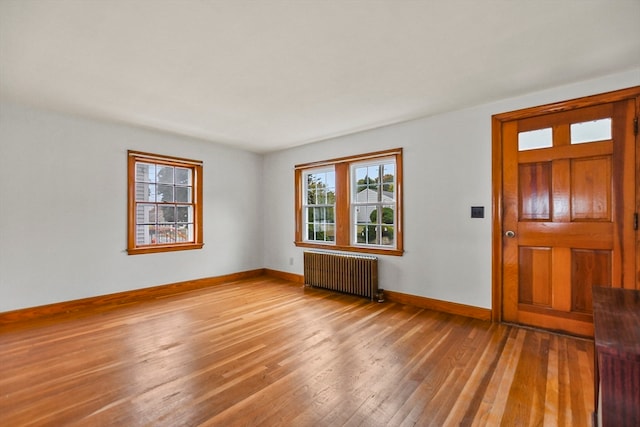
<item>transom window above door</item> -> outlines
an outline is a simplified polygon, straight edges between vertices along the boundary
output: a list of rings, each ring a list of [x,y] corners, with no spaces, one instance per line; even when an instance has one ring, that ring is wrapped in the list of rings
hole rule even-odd
[[[553,124],[553,126],[549,126],[547,122],[543,128],[539,117],[523,121],[524,129],[520,129],[518,133],[518,151],[522,151],[537,150],[565,145],[574,145],[610,141],[612,140],[612,117],[604,115],[600,108],[592,108],[590,112],[587,108],[587,115],[589,112],[594,119],[586,120],[583,118],[576,117],[574,122]]]

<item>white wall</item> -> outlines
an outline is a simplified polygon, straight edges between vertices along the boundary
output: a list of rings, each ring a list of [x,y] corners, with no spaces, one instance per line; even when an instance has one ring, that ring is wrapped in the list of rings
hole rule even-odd
[[[262,156],[191,139],[124,126],[46,112],[10,103],[1,103],[0,108],[0,312],[198,278],[215,276],[263,267],[262,246]],[[126,252],[127,149],[204,160],[204,248],[200,250],[129,256]]]
[[[398,147],[404,147],[404,239],[405,253],[403,257],[382,256],[380,263],[380,286],[385,289],[491,309],[491,116],[495,114],[633,86],[640,85],[640,68],[631,71],[462,110],[439,115],[266,155],[264,163],[265,196],[268,206],[264,217],[265,239],[265,267],[302,275],[302,249],[294,246],[294,164],[309,162]],[[485,219],[470,219],[470,206],[485,206]]]
[[[491,306],[491,115],[512,110],[628,87],[640,84],[640,68],[620,74],[365,132],[262,156],[192,139],[125,126],[57,114],[10,103],[0,103],[0,312],[33,306],[266,267],[302,275],[302,249],[294,246],[294,195],[293,168],[295,164],[397,147],[404,147],[405,223],[405,254],[401,257],[383,256],[380,263],[381,288],[486,308]],[[204,160],[205,246],[202,250],[131,256],[126,255],[126,151],[130,149]],[[470,206],[485,206],[485,219],[470,219]]]

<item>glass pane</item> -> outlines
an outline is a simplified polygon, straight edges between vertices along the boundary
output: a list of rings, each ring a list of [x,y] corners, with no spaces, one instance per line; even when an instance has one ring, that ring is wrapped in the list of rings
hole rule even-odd
[[[389,245],[393,246],[394,244],[395,236],[394,232],[395,226],[390,226],[384,225],[381,227],[382,231],[382,239],[381,244],[384,245]]]
[[[372,244],[379,244],[378,235],[377,236],[378,227],[373,225],[370,225],[363,227],[364,238],[364,242],[361,243]]]
[[[156,229],[156,243],[175,243],[176,239],[176,226],[172,224],[160,224]]]
[[[367,176],[367,168],[365,167],[355,167],[354,170],[354,174],[356,182],[359,185],[366,185],[366,182],[368,182],[368,180],[366,180]]]
[[[307,212],[307,221],[308,223],[312,223],[314,220],[314,209],[312,208],[306,208]]]
[[[173,185],[158,184],[157,189],[157,202],[174,202],[174,189]]]
[[[176,167],[175,170],[175,184],[177,185],[181,185],[188,186],[192,185],[191,173],[191,169],[186,168],[182,168]]]
[[[368,207],[370,211],[369,219],[371,223],[376,224],[394,224],[394,206],[390,205],[386,206],[380,206],[373,208]],[[379,212],[382,212],[382,216],[380,220],[378,218]]]
[[[520,132],[518,135],[518,147],[519,151],[546,148],[553,146],[552,132],[552,128],[546,128],[544,129],[535,130],[524,132]]]
[[[383,166],[383,180],[382,178],[383,186],[383,193],[382,197],[383,201],[388,200],[395,200],[395,164],[387,164]]]
[[[395,184],[386,183],[383,186],[382,202],[394,201],[395,199]]]
[[[158,222],[160,223],[164,222],[169,223],[175,222],[175,206],[159,206],[158,209]]]
[[[373,185],[375,188],[375,184],[379,183],[378,177],[379,179],[379,168],[378,164],[373,166],[369,166],[367,169],[367,175],[369,179],[370,185]]]
[[[331,204],[335,203],[335,171],[321,171],[323,172],[307,173],[306,176],[306,199],[308,205],[317,204]]]
[[[360,225],[356,227],[356,233],[355,237],[356,243],[357,243],[361,244],[366,242],[366,235],[365,226]]]
[[[316,204],[316,193],[314,189],[309,189],[307,192],[307,203],[308,205],[312,205]]]
[[[394,217],[395,219],[394,210],[394,206],[389,205],[387,206],[383,206],[382,209],[382,218],[381,223],[384,224],[394,224]]]
[[[335,190],[332,189],[327,191],[327,198],[326,203],[329,204],[334,205],[336,201],[335,194]]]
[[[307,176],[307,188],[313,189],[318,187],[317,186],[322,182],[322,175],[318,173],[309,173]]]
[[[156,165],[147,163],[140,162],[136,162],[136,172],[135,181],[140,182],[155,182],[156,169]]]
[[[307,241],[308,240],[314,240],[315,233],[313,224],[309,224],[308,227]]]
[[[331,224],[330,224],[326,226],[325,231],[325,240],[327,241],[331,241],[331,242],[335,241],[335,226]]]
[[[385,164],[383,167],[383,182],[393,182],[395,175],[395,164]]]
[[[612,136],[611,125],[611,118],[602,119],[593,121],[571,124],[571,144],[578,144],[606,140],[610,140]]]
[[[368,206],[362,207],[360,208],[365,210],[364,211],[365,216],[363,216],[364,222],[376,224],[374,223],[377,223],[377,210],[378,210],[377,206],[373,206],[369,205]]]
[[[135,201],[141,201],[156,202],[156,185],[147,183],[135,183]]]
[[[194,240],[193,235],[193,231],[194,229],[193,224],[180,224],[176,230],[176,242],[189,242]]]
[[[174,167],[170,166],[164,166],[158,165],[157,180],[158,183],[169,184],[174,184]]]
[[[335,171],[330,171],[326,173],[325,177],[325,181],[324,181],[327,188],[335,188]]]
[[[377,216],[377,213],[374,214],[376,207],[371,205],[364,205],[355,207],[355,218],[356,224],[370,224],[372,215]]]
[[[374,224],[378,224],[379,212],[381,208],[379,207],[374,207],[372,208],[368,207],[368,209],[371,209],[369,216],[369,222]]]
[[[156,205],[137,204],[136,209],[136,224],[156,224]]]
[[[192,187],[175,187],[175,201],[178,202],[188,203],[192,202],[191,197],[192,191]]]
[[[326,208],[325,209],[325,214],[326,222],[329,223],[333,224],[335,223],[334,208],[332,207],[328,207]]]
[[[149,225],[137,225],[136,228],[136,245],[147,245],[155,243],[155,226]]]
[[[177,206],[176,209],[176,222],[181,223],[192,223],[193,221],[193,210],[192,206]]]

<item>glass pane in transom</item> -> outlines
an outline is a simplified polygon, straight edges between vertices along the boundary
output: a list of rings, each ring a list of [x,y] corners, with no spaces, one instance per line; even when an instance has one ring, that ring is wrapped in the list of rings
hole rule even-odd
[[[548,148],[553,146],[552,132],[552,128],[546,128],[529,131],[519,132],[518,137],[518,150],[523,151],[537,149]]]
[[[571,144],[579,144],[606,140],[610,140],[612,136],[611,125],[611,118],[605,118],[603,119],[571,124],[570,130],[571,134]]]

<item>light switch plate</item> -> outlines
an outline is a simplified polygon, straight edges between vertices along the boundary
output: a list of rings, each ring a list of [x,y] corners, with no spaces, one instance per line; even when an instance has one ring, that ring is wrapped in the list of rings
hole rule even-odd
[[[471,209],[471,218],[484,218],[484,206],[472,206]]]

